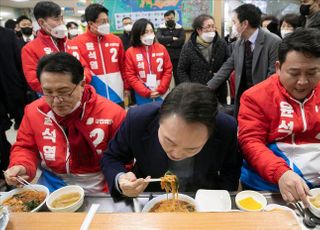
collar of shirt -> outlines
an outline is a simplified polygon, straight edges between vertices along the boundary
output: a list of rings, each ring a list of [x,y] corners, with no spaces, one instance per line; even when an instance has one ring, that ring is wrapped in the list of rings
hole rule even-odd
[[[259,29],[256,29],[254,33],[250,36],[248,40],[251,42],[251,49],[253,52],[254,49],[256,40],[258,35]]]
[[[21,36],[23,36],[23,40],[26,42],[31,41],[34,39],[34,35],[33,34],[29,36],[30,37],[23,35]]]

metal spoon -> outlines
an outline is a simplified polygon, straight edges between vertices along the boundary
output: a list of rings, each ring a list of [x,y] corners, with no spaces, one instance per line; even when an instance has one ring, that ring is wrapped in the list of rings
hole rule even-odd
[[[293,203],[296,208],[299,212],[303,218],[303,222],[306,227],[311,228],[315,228],[316,226],[316,225],[311,219],[310,215],[308,213],[302,206],[299,202],[295,202],[297,203]]]

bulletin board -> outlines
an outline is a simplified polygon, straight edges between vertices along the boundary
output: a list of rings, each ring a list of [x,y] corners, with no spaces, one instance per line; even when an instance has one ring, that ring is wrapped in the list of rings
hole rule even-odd
[[[134,21],[140,18],[148,18],[153,24],[157,29],[163,22],[164,13],[169,10],[175,10],[176,14],[176,21],[180,24],[186,29],[192,29],[192,22],[195,17],[201,14],[208,14],[212,15],[213,9],[213,1],[209,0],[95,0],[91,2],[102,4],[109,10],[109,15],[111,28],[111,32],[120,32],[123,30],[122,25],[122,17],[131,17]]]

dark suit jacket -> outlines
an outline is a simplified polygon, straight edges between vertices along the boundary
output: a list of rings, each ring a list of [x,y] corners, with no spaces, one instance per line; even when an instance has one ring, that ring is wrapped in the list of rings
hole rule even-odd
[[[159,142],[158,138],[159,118],[159,109],[162,103],[157,102],[143,105],[130,109],[127,116],[114,138],[110,141],[109,146],[102,159],[102,166],[103,172],[108,182],[109,190],[113,196],[120,195],[114,185],[116,175],[121,172],[126,172],[124,165],[136,159],[133,171],[137,178],[145,177],[149,175],[154,178],[160,178],[168,169],[168,164],[170,160],[167,156]],[[195,191],[200,188],[207,189],[216,189],[237,190],[242,158],[237,149],[237,128],[235,120],[230,116],[219,112],[216,119],[216,129],[200,152],[194,158],[194,165],[191,185],[184,191]],[[159,183],[152,183],[147,187],[146,191],[161,191]]]
[[[264,80],[270,76],[275,72],[275,63],[277,58],[278,47],[282,40],[276,35],[260,28],[258,34],[253,52],[252,71],[252,80],[254,85]],[[233,52],[229,58],[222,66],[219,70],[208,83],[209,87],[215,90],[229,78],[232,71],[235,70],[236,77],[235,86],[235,111],[237,112],[239,107],[238,103],[240,99],[239,89],[243,70],[245,43],[245,39],[239,39],[235,44],[233,48]]]

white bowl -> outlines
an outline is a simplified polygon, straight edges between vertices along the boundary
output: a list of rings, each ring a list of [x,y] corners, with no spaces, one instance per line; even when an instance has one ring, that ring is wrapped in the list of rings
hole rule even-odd
[[[36,190],[38,191],[42,191],[46,193],[46,196],[44,201],[34,209],[29,212],[35,212],[39,210],[45,203],[49,196],[49,189],[46,187],[42,185],[36,184],[32,184],[32,187],[29,185],[27,185],[21,188],[17,188],[3,194],[0,198],[0,204],[1,204],[6,200],[11,197],[15,194],[19,193],[25,190],[32,190],[32,188]]]
[[[170,199],[172,198],[172,193],[170,193],[169,192],[168,197],[167,194],[160,195],[151,200],[147,202],[142,210],[142,212],[150,212],[150,211],[154,206],[156,204],[161,201],[166,200],[167,200],[167,197]],[[197,211],[198,209],[195,200],[191,197],[184,194],[180,194],[179,192],[178,197],[178,199],[184,201],[185,201],[195,206],[195,210]]]
[[[316,216],[320,218],[320,208],[318,208],[311,203],[310,201],[310,197],[308,195],[309,209],[315,216]],[[319,194],[320,192],[320,188],[313,188],[315,189],[311,189],[310,192],[311,196],[313,197]]]
[[[198,207],[198,211],[201,212],[223,212],[230,211],[232,206],[230,195],[228,191],[224,190],[209,190],[199,189],[196,194],[195,199],[195,201]]]
[[[74,212],[79,209],[82,205],[84,201],[84,191],[82,187],[75,185],[69,185],[71,186],[66,186],[59,189],[50,194],[49,198],[47,199],[46,204],[49,210],[53,212]],[[76,202],[68,206],[60,208],[56,208],[52,207],[52,202],[56,199],[62,195],[70,193],[74,193],[75,192],[79,192],[80,194],[80,199]]]
[[[244,211],[259,211],[263,210],[266,206],[267,205],[267,201],[265,197],[261,194],[258,192],[249,190],[245,190],[237,194],[235,198],[235,202],[238,208]],[[254,200],[258,202],[262,205],[260,209],[254,210],[248,209],[240,205],[239,201],[243,199],[247,198],[250,197],[254,199]]]

